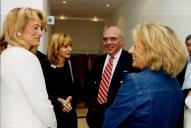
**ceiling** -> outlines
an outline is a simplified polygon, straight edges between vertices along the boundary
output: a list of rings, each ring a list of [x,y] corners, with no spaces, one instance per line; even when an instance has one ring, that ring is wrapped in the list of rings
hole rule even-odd
[[[71,17],[75,17],[88,18],[92,17],[105,18],[111,13],[115,10],[119,8],[126,0],[65,0],[68,3],[64,4],[62,2],[63,0],[48,0],[50,5],[50,11],[51,15],[56,16],[65,15],[63,16]],[[110,4],[110,7],[106,7],[106,3]]]

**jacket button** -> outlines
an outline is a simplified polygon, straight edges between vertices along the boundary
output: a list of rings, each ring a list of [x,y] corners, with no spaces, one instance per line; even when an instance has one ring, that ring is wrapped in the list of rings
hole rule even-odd
[[[122,82],[124,81],[120,81],[120,84],[124,83]]]

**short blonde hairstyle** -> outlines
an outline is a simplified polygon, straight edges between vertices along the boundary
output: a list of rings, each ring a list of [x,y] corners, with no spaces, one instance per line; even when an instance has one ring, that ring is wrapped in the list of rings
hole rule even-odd
[[[56,64],[58,60],[58,53],[60,48],[67,45],[72,45],[72,39],[70,35],[69,34],[61,33],[54,33],[51,37],[48,43],[47,50],[47,55],[48,59],[52,64]]]
[[[145,56],[146,58],[145,59],[149,68],[151,68],[151,70],[157,71],[162,69],[167,74],[172,77],[178,76],[176,75],[180,72],[181,72],[184,67],[186,63],[187,57],[188,57],[186,47],[178,38],[174,31],[170,28],[169,27],[154,23],[149,23],[151,24],[137,25],[136,27],[133,31],[133,39],[136,43],[137,47],[139,45],[143,45],[144,47]]]
[[[41,11],[37,9],[33,9],[28,7],[29,8],[15,8],[13,9],[8,13],[4,22],[3,29],[3,33],[1,37],[0,47],[3,47],[5,43],[5,42],[10,44],[14,46],[26,47],[26,44],[23,42],[19,40],[19,36],[18,35],[19,31],[21,34],[27,24],[29,20],[40,20],[42,24],[42,28],[43,30],[46,24],[46,18]]]

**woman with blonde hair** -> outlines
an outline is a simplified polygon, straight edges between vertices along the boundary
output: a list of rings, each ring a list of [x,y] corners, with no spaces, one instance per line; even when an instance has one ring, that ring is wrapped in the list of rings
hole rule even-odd
[[[104,124],[103,127],[106,128],[114,128],[118,127],[123,128],[176,128],[177,119],[179,117],[183,101],[183,93],[179,84],[176,78],[177,74],[182,70],[186,63],[187,55],[186,48],[184,44],[180,42],[174,31],[169,27],[154,23],[148,23],[150,24],[138,25],[133,31],[133,38],[134,44],[129,51],[133,57],[133,67],[136,67],[142,70],[140,73],[132,73],[126,76],[122,85],[114,102],[110,108],[106,111]]]
[[[36,9],[28,8],[13,8],[8,14],[5,20],[3,33],[0,40],[1,58],[1,70],[0,77],[1,81],[0,98],[0,107],[1,115],[0,124],[1,128],[56,128],[57,124],[53,108],[47,94],[45,82],[43,74],[38,58],[32,53],[33,49],[39,45],[40,38],[42,35],[42,31],[44,28],[46,23],[46,19],[41,11]]]
[[[71,55],[72,51],[72,39],[70,35],[69,34],[61,33],[54,33],[51,37],[48,43],[47,54],[48,59],[49,61],[49,65],[45,74],[45,76],[47,88],[48,93],[53,105],[57,120],[58,128],[77,128],[77,116],[75,108],[76,100],[76,95],[75,91],[77,91],[75,83],[75,73],[73,73],[74,69],[72,67],[70,60]]]

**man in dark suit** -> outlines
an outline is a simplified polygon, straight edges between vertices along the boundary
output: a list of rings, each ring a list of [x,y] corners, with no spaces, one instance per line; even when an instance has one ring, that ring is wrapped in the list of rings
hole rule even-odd
[[[123,81],[123,74],[128,73],[135,71],[132,67],[132,58],[130,54],[126,51],[122,49],[122,48],[124,44],[124,35],[122,31],[117,27],[113,26],[111,26],[104,32],[103,39],[103,44],[106,51],[106,54],[103,55],[96,58],[95,59],[93,64],[92,79],[91,87],[89,91],[91,94],[91,98],[90,100],[88,112],[86,118],[88,124],[90,128],[101,128],[103,123],[105,110],[112,104],[121,85]],[[100,103],[98,99],[98,94],[103,73],[104,70],[108,62],[110,57],[114,58],[113,61],[112,73],[111,77],[109,81],[110,81],[107,99],[103,104]]]
[[[184,120],[184,107],[185,103],[183,102],[182,106],[182,110],[179,118],[177,124],[177,128],[183,128]],[[188,52],[190,58],[188,62],[188,63],[191,62],[191,34],[187,36],[185,40],[185,42]],[[177,76],[177,78],[182,88],[182,86],[184,81],[186,69],[187,67],[187,63],[184,68]],[[190,90],[191,92],[191,89],[185,88],[183,86],[182,90],[183,88],[184,96],[184,101],[186,97],[188,94]]]

